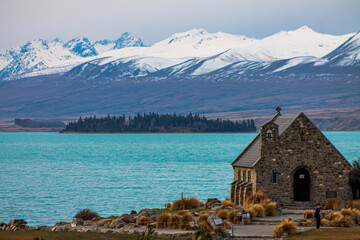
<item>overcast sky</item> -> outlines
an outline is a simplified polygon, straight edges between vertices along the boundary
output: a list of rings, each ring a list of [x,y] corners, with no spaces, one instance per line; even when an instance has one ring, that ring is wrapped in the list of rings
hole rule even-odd
[[[40,38],[51,40],[58,37],[66,41],[78,36],[86,36],[92,41],[103,39],[117,39],[125,30],[141,37],[146,44],[152,44],[165,38],[176,32],[186,31],[195,28],[203,28],[210,32],[216,32],[220,31],[235,34],[241,34],[250,37],[262,38],[282,30],[292,30],[306,25],[319,32],[334,34],[343,34],[360,31],[360,0],[221,0],[217,1],[213,0],[103,0],[99,1],[87,0],[0,0],[0,51],[23,44],[30,40]]]

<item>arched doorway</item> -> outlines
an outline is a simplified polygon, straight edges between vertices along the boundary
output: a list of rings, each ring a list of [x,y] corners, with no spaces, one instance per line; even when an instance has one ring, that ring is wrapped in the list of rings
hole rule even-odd
[[[310,175],[308,171],[304,168],[300,168],[296,170],[294,174],[294,201],[310,201]]]

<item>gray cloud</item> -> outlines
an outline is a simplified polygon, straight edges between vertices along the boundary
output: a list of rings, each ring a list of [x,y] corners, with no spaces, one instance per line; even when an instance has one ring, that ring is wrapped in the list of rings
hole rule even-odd
[[[77,36],[86,36],[92,41],[103,39],[114,39],[120,36],[123,32],[128,31],[141,37],[147,45],[163,39],[174,33],[188,30],[194,28],[203,28],[210,32],[220,31],[260,38],[270,35],[282,30],[291,30],[306,25],[319,32],[334,34],[342,34],[360,31],[360,1],[354,0],[270,0],[180,0],[103,0],[99,1],[89,0],[0,0],[0,51],[23,44],[29,40],[40,38],[50,40],[58,37],[66,41]]]

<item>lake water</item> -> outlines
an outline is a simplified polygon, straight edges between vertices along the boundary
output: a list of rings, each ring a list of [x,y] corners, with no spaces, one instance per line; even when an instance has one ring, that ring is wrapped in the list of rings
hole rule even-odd
[[[67,134],[45,133],[0,133],[0,222],[16,218],[23,218],[31,225],[53,224],[58,221],[70,221],[77,211],[84,208],[91,208],[103,216],[118,215],[146,207],[163,207],[166,203],[180,198],[182,191],[185,196],[195,196],[202,200],[212,196],[222,199],[229,196],[233,173],[230,163],[247,145],[256,134]],[[360,157],[360,132],[329,132],[325,134],[351,163]]]

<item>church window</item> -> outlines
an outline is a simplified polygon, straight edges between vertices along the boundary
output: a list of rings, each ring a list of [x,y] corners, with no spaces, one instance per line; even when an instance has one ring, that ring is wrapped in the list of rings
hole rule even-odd
[[[251,171],[248,171],[248,182],[252,181],[251,180]]]
[[[273,171],[272,178],[272,182],[273,184],[277,184],[277,172],[275,171]]]
[[[273,138],[273,134],[271,130],[268,130],[266,133],[266,139],[267,141],[271,141]]]

